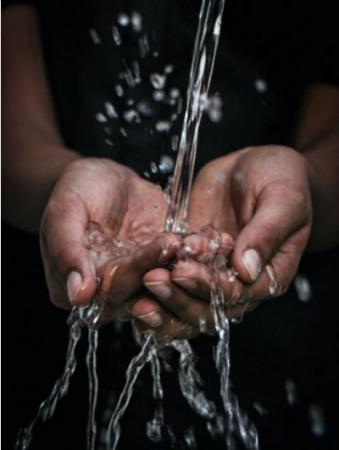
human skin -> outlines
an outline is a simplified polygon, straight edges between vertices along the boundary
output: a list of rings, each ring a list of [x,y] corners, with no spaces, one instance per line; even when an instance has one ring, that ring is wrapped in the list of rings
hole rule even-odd
[[[177,325],[181,336],[186,336],[183,324],[187,322],[187,336],[193,335],[203,310],[208,315],[209,280],[204,277],[203,267],[197,260],[187,264],[177,264],[173,271],[165,270],[161,250],[163,239],[173,242],[173,252],[183,244],[172,236],[156,238],[162,229],[165,207],[162,197],[152,184],[140,178],[129,169],[109,160],[86,159],[63,143],[56,122],[45,76],[35,13],[30,6],[14,6],[4,12],[3,31],[6,37],[3,47],[4,68],[3,87],[3,124],[4,182],[5,186],[4,215],[9,222],[26,230],[37,232],[41,223],[42,251],[51,298],[60,307],[70,307],[72,303],[79,306],[89,303],[94,296],[118,308],[125,302],[130,313],[142,324],[155,328],[160,337],[166,335],[175,336]],[[244,149],[208,164],[197,177],[193,189],[190,210],[191,230],[209,223],[232,236],[235,241],[231,262],[239,275],[236,281],[247,296],[255,300],[267,298],[268,286],[266,265],[270,263],[280,286],[279,294],[285,290],[293,277],[307,242],[310,249],[328,248],[338,243],[339,227],[338,151],[339,133],[338,88],[323,87],[311,93],[303,111],[295,147],[304,153],[300,156],[295,150],[270,146],[254,149]],[[148,246],[131,256],[119,260],[119,270],[115,260],[109,261],[96,273],[91,262],[90,253],[83,240],[87,226],[94,222],[99,225],[107,239],[140,239],[148,228]],[[252,257],[260,268],[251,270],[244,262],[244,252],[249,249],[255,250],[260,258]],[[153,290],[160,282],[169,286],[176,293],[165,299]],[[231,298],[234,286],[226,281],[223,285],[226,296]],[[141,200],[141,208],[137,207],[132,198],[136,193]],[[187,286],[187,280],[197,282],[198,287]],[[122,296],[115,293],[122,287],[127,286]],[[215,194],[203,200],[211,188]],[[124,228],[114,227],[117,223],[130,225]],[[160,210],[152,208],[155,203],[161,205]],[[115,199],[114,204],[106,200],[109,196]],[[215,171],[222,175],[215,180]],[[98,274],[102,281],[98,286],[97,279]],[[319,107],[319,97],[324,107]],[[186,313],[189,302],[191,311]]]

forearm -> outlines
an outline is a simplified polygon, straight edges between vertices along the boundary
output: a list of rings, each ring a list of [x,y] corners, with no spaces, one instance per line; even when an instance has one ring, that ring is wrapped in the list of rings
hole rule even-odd
[[[5,153],[4,164],[6,168],[3,174],[3,182],[4,188],[3,197],[4,207],[3,211],[5,220],[15,226],[30,232],[37,232],[43,212],[51,192],[56,182],[68,164],[80,157],[76,153],[60,145],[48,144],[41,142],[28,141],[17,147],[10,147],[11,158],[6,158],[6,151]]]
[[[16,5],[4,10],[2,18],[2,31],[3,37],[2,56],[4,70],[2,80],[3,87],[2,104],[2,137],[4,204],[4,218],[12,224],[28,231],[37,231],[42,213],[55,183],[68,163],[79,157],[76,153],[64,146],[55,117],[45,73],[43,57],[40,40],[38,19],[33,7],[26,5]]]
[[[333,127],[333,129],[315,141],[303,150],[303,154],[310,166],[312,171],[311,180],[311,185],[313,205],[313,222],[312,231],[308,247],[310,251],[320,250],[332,247],[339,244],[339,127]]]

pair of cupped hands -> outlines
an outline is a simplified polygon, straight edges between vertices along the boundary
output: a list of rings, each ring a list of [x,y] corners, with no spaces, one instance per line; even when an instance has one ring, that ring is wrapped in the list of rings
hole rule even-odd
[[[202,322],[208,334],[214,331],[214,321],[209,301],[214,277],[206,261],[213,259],[213,252],[224,255],[228,260],[228,266],[221,267],[218,274],[219,288],[223,291],[228,315],[234,317],[254,308],[264,299],[280,295],[287,289],[295,274],[310,234],[312,216],[310,171],[303,157],[289,147],[265,146],[243,149],[212,161],[201,169],[194,181],[189,204],[189,234],[185,237],[163,231],[168,204],[163,193],[152,183],[143,179],[130,169],[107,159],[81,158],[70,164],[58,180],[43,215],[40,234],[42,255],[51,301],[59,307],[85,306],[94,299],[104,307],[101,322],[134,318],[141,331],[152,329],[159,341],[175,338],[190,338],[200,333]],[[212,247],[209,234],[218,231],[219,245]],[[120,245],[124,250],[117,256],[115,249]],[[211,227],[203,233],[197,232],[207,225]]]

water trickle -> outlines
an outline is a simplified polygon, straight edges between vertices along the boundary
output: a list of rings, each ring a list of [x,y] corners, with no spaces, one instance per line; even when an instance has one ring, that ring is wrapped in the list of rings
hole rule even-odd
[[[36,416],[29,426],[19,431],[16,443],[16,450],[26,450],[29,448],[32,438],[32,434],[34,427],[38,421],[45,422],[53,417],[58,403],[68,392],[71,379],[75,371],[77,364],[75,353],[76,348],[81,335],[81,328],[79,318],[75,307],[69,317],[70,327],[68,345],[66,356],[66,364],[62,376],[56,381],[50,394],[39,406]]]
[[[214,418],[216,414],[216,408],[214,402],[207,399],[202,388],[202,380],[195,366],[195,361],[196,359],[190,343],[186,340],[176,340],[171,343],[174,349],[178,351],[180,355],[179,364],[179,383],[181,391],[191,408],[199,415],[207,420],[210,420]]]
[[[87,368],[88,372],[89,384],[89,412],[87,430],[87,450],[95,450],[95,446],[97,431],[97,427],[95,417],[98,393],[97,361],[98,333],[99,332],[88,327],[88,349],[86,359]]]
[[[150,361],[155,350],[153,336],[149,334],[142,345],[141,351],[131,361],[126,373],[126,381],[115,408],[107,429],[106,440],[107,450],[116,450],[121,434],[120,421],[126,410],[132,396],[135,384],[138,378],[139,374],[146,364]]]
[[[163,389],[161,381],[161,369],[160,360],[157,352],[154,352],[151,361],[151,367],[153,382],[153,397],[156,402],[156,406],[154,415],[153,419],[148,422],[146,428],[146,433],[148,437],[151,441],[158,442],[162,442],[164,435],[164,421],[163,398]]]

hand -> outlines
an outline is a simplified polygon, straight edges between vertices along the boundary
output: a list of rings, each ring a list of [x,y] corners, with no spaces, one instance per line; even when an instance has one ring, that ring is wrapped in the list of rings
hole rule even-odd
[[[230,262],[237,276],[226,270],[220,272],[220,284],[227,302],[239,306],[234,311],[237,316],[247,303],[252,310],[262,299],[280,295],[287,289],[295,274],[311,230],[312,214],[309,168],[303,157],[293,150],[288,148],[275,146],[266,146],[257,148],[242,150],[208,163],[201,171],[196,178],[191,197],[189,214],[191,230],[196,230],[210,223],[215,229],[230,233],[234,240],[234,248],[230,257]],[[178,318],[196,328],[199,322],[199,317],[204,317],[210,330],[214,329],[208,302],[211,290],[211,273],[205,265],[194,260],[178,262],[172,271],[161,269],[151,270],[144,278],[145,285],[155,296],[159,304],[153,303],[152,307],[160,314],[170,311]]]
[[[42,256],[51,300],[59,307],[70,308],[72,304],[82,306],[88,304],[95,295],[101,301],[112,303],[114,311],[125,300],[133,296],[142,286],[142,277],[146,271],[163,265],[172,258],[179,239],[170,235],[162,235],[156,238],[162,230],[167,206],[163,195],[153,184],[142,179],[129,169],[109,160],[89,158],[78,160],[68,165],[55,187],[43,216],[40,235]]]

